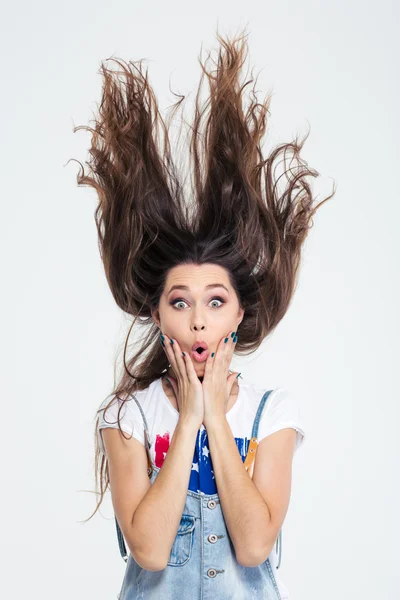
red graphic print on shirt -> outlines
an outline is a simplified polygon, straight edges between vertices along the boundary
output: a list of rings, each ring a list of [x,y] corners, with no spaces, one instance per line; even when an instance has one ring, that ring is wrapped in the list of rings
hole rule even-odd
[[[170,445],[170,434],[171,433],[167,432],[163,435],[157,434],[156,437],[154,450],[155,456],[155,465],[159,468],[161,468],[165,458],[167,452]]]

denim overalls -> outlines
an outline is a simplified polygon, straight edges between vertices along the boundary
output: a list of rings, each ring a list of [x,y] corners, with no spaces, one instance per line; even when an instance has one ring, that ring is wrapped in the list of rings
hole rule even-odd
[[[237,562],[234,547],[230,539],[225,523],[218,494],[209,495],[188,490],[185,505],[177,533],[166,568],[160,571],[149,571],[139,566],[130,553],[128,558],[122,533],[115,517],[120,552],[127,564],[121,589],[118,596],[119,600],[176,600],[181,598],[191,600],[281,600],[280,594],[269,558],[256,567],[243,567]],[[259,420],[271,390],[265,393],[260,402],[253,425],[251,438],[246,457],[241,457],[248,471],[255,457]],[[144,422],[148,448],[151,447],[146,419],[138,400],[134,398],[140,409]],[[153,484],[160,469],[151,462],[152,470],[150,480]],[[281,561],[281,530],[276,543],[279,548],[279,557],[278,568]]]

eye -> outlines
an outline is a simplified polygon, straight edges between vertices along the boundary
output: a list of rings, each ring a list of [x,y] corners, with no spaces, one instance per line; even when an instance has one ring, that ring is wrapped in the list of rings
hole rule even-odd
[[[224,303],[225,305],[225,300],[224,300],[220,297],[215,297],[209,302],[218,301],[222,304],[221,305],[214,307],[216,308],[220,308]],[[170,301],[170,305],[175,307],[175,305],[179,303],[183,303],[186,304],[186,301],[181,298],[179,298],[175,300],[171,302]],[[180,308],[177,309],[180,310]]]
[[[187,303],[182,299],[178,299],[170,303],[171,305],[175,307],[175,304],[180,303]]]
[[[217,301],[221,302],[221,307],[223,303],[224,305],[225,301],[221,298],[217,297],[215,298],[214,298],[210,301],[212,302],[216,300]],[[215,307],[218,308],[219,308],[219,306]]]

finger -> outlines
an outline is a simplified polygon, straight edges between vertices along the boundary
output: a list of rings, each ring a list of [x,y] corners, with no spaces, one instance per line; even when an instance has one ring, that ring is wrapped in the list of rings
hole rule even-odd
[[[167,343],[168,338],[161,333],[163,332],[160,332],[160,342],[163,348],[163,349],[168,361],[169,364],[170,362],[170,357],[168,353],[167,345],[168,341]]]
[[[177,367],[182,378],[187,379],[187,375],[186,366],[184,362],[183,357],[182,351],[176,339],[170,337],[170,342],[174,360]]]
[[[229,346],[228,353],[228,368],[232,360],[236,345],[237,337],[237,332],[235,331],[231,331],[229,336],[229,340],[227,344],[225,345]]]
[[[216,371],[225,372],[225,349],[229,340],[229,337],[225,336],[220,339],[217,348],[213,357],[211,355],[212,353],[209,354],[206,361],[204,378],[211,376],[212,371]]]
[[[192,382],[199,382],[198,377],[195,369],[193,360],[190,354],[191,353],[184,352],[183,355],[184,353],[183,359],[186,367],[186,371],[188,379]]]
[[[197,377],[192,360],[187,352],[183,353],[177,340],[173,338],[170,338],[170,347],[174,361],[182,378],[186,380],[194,381],[194,377],[198,378]]]
[[[221,353],[222,362],[224,367],[228,368],[232,359],[232,358],[236,343],[235,331],[229,331],[227,335],[221,340],[220,345],[222,346]]]
[[[176,353],[174,347],[176,347],[176,343],[174,339],[169,337],[170,336],[165,336],[164,342],[166,351],[169,361],[178,380],[182,380],[183,376],[179,364],[176,359]]]
[[[203,381],[210,375],[213,368],[213,365],[215,357],[215,352],[210,352],[206,360]]]

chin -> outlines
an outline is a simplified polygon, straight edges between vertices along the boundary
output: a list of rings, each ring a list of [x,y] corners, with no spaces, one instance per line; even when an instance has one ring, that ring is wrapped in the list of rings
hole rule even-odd
[[[205,368],[205,362],[207,361],[201,362],[194,361],[192,358],[192,362],[196,371],[203,371]]]

